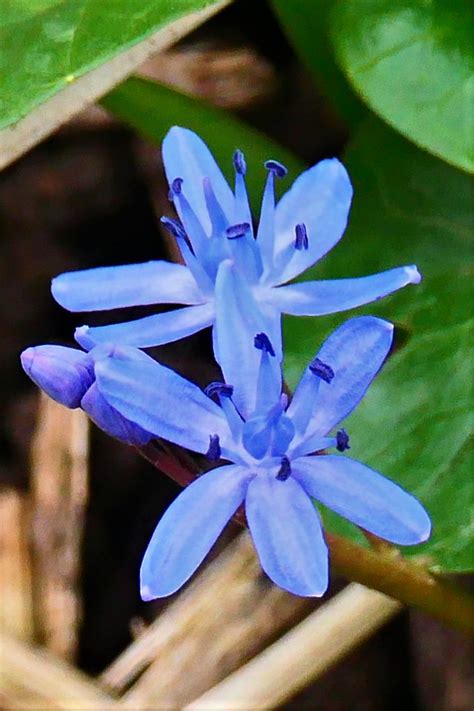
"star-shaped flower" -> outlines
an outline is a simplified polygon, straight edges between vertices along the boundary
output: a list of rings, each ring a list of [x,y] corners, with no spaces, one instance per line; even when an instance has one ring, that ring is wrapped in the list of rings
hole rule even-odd
[[[95,371],[101,393],[113,408],[148,432],[208,456],[211,461],[222,459],[230,461],[202,475],[180,494],[161,519],[147,548],[141,568],[141,593],[145,600],[166,596],[178,590],[200,565],[229,519],[243,503],[249,527],[263,569],[278,586],[301,596],[321,596],[328,586],[328,552],[314,498],[372,534],[401,545],[412,545],[428,539],[431,521],[419,501],[388,479],[363,464],[340,454],[325,454],[332,447],[342,453],[350,447],[345,429],[329,434],[355,408],[385,360],[392,342],[393,326],[375,317],[360,317],[347,321],[328,338],[305,372],[290,403],[282,390],[281,372],[270,365],[276,354],[267,334],[258,333],[248,347],[258,351],[260,359],[254,412],[244,418],[235,405],[235,396],[246,383],[213,383],[204,391],[145,355],[137,360],[131,347],[119,347],[97,361]]]
[[[420,282],[420,275],[415,266],[400,267],[366,277],[287,284],[318,261],[337,244],[346,227],[352,196],[352,187],[344,166],[336,159],[323,160],[298,177],[289,190],[275,206],[274,184],[287,170],[275,160],[266,161],[268,176],[264,191],[258,228],[255,234],[245,185],[246,162],[239,149],[234,153],[235,187],[231,189],[207,147],[194,132],[174,126],[163,141],[163,158],[170,189],[170,196],[181,222],[163,216],[162,221],[176,239],[185,265],[159,261],[65,273],[53,280],[52,293],[59,304],[72,311],[93,311],[154,304],[185,304],[182,308],[128,322],[96,327],[83,326],[76,331],[76,340],[87,349],[104,342],[120,343],[145,348],[179,339],[213,325],[215,354],[219,363],[229,362],[222,336],[222,324],[232,317],[250,336],[258,331],[267,333],[275,349],[277,361],[281,360],[281,314],[316,316],[347,310],[376,300],[408,284]],[[249,357],[247,377],[257,372],[256,354],[241,353]],[[239,401],[238,406],[251,411],[255,403]],[[233,383],[236,373],[224,371],[225,377]]]

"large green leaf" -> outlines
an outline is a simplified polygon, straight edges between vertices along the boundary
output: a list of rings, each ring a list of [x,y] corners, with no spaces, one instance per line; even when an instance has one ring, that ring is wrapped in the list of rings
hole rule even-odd
[[[331,6],[326,0],[271,0],[271,4],[284,30],[297,53],[305,64],[313,73],[317,81],[318,87],[324,91],[341,116],[348,125],[354,126],[367,114],[363,104],[359,99],[336,62],[329,34],[329,17]]]
[[[398,347],[360,405],[347,422],[352,448],[350,454],[386,474],[415,494],[424,502],[433,519],[433,536],[425,545],[407,549],[406,554],[429,555],[435,569],[442,571],[464,571],[474,568],[472,549],[474,544],[472,458],[469,454],[470,413],[472,406],[472,321],[473,289],[472,285],[473,223],[472,198],[473,179],[423,152],[388,128],[373,120],[365,126],[347,153],[346,162],[355,186],[354,205],[347,234],[330,256],[304,277],[356,276],[407,263],[417,263],[424,276],[423,283],[356,311],[376,314],[394,321],[398,327]],[[324,336],[345,318],[341,315],[316,319],[288,318],[285,325],[287,378],[293,386]],[[328,525],[336,531],[359,538],[360,534],[332,514],[325,514]]]
[[[472,34],[474,26],[474,5],[471,0],[403,0],[396,2],[389,0],[339,0],[335,6],[332,18],[332,36],[340,64],[357,90],[374,110],[399,131],[419,145],[447,161],[465,170],[474,171],[473,83],[474,59]]]
[[[272,158],[279,160],[289,168],[289,175],[277,184],[280,189],[285,189],[304,168],[303,164],[291,153],[267,137],[236,119],[226,112],[214,108],[202,101],[192,98],[167,87],[148,80],[132,77],[114,90],[102,100],[103,106],[131,125],[143,135],[159,145],[166,133],[172,125],[183,125],[195,131],[205,140],[212,150],[223,171],[229,179],[233,178],[232,155],[235,148],[240,148],[246,154],[249,167],[246,178],[253,206],[257,210],[267,172],[263,166],[265,160]]]
[[[192,12],[214,4],[211,0],[3,0],[0,16],[0,128],[14,123],[37,106],[76,80],[80,76],[174,21]]]

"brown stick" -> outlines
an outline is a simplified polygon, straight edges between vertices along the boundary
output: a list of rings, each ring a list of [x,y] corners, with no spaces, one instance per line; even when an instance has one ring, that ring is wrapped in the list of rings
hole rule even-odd
[[[75,654],[77,629],[81,611],[81,605],[77,587],[79,572],[79,560],[84,512],[87,495],[87,471],[88,421],[82,410],[68,410],[42,394],[40,401],[37,430],[32,445],[32,477],[31,481],[33,525],[32,539],[35,571],[35,614],[40,637],[46,646],[57,655],[70,660]]]
[[[74,709],[78,711],[89,710],[106,711],[117,707],[115,700],[65,662],[57,659],[43,650],[37,650],[0,632],[0,692],[7,700],[12,699],[14,708],[69,710]]]
[[[299,619],[315,605],[315,601],[293,596],[274,586],[263,575],[248,532],[243,532],[198,577],[171,605],[112,665],[101,677],[101,681],[115,691],[120,691],[151,662],[150,666],[123,698],[122,703],[128,708],[179,708],[208,689],[257,653],[293,622]]]
[[[28,640],[33,638],[31,567],[30,552],[28,546],[27,533],[29,526],[29,514],[25,495],[13,489],[8,489],[0,492],[0,519],[1,523],[0,536],[0,626],[9,633],[23,640]]]
[[[262,653],[185,707],[186,711],[239,710],[273,709],[292,697],[299,691],[307,686],[369,637],[401,609],[400,603],[377,592],[353,583],[313,613]]]

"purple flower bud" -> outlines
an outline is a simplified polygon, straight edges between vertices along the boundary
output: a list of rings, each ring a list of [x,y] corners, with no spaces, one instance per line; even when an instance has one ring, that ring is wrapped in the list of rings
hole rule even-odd
[[[112,407],[109,405],[100,392],[97,383],[94,382],[83,397],[81,403],[83,409],[96,424],[100,428],[110,435],[128,444],[138,446],[146,444],[152,439],[153,435],[146,431],[136,424],[126,419]]]
[[[33,381],[39,387],[53,399],[69,408],[76,408],[80,406],[81,399],[94,381],[93,365],[87,354],[81,351],[68,347],[52,345],[42,345],[26,349],[21,355],[21,362],[24,370]]]

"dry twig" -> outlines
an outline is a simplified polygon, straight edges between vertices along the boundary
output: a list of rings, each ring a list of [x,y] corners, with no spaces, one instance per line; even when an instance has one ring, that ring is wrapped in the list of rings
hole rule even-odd
[[[65,662],[55,658],[43,650],[37,650],[0,632],[0,695],[9,709],[26,708],[45,711],[54,710],[69,710],[85,711],[91,709],[101,711],[116,708],[116,702],[88,679]]]
[[[185,708],[190,711],[209,711],[216,710],[243,711],[275,708],[309,684],[365,640],[401,609],[400,603],[377,592],[356,584],[351,584],[270,647]]]
[[[88,419],[82,410],[68,410],[42,394],[40,401],[37,429],[32,446],[32,465],[31,482],[34,567],[35,577],[35,616],[40,638],[51,651],[64,658],[71,659],[75,655],[77,629],[80,616],[80,601],[77,588],[79,572],[79,561],[84,512],[87,494]]]
[[[30,640],[33,636],[32,608],[31,591],[31,562],[28,547],[27,533],[29,526],[29,519],[25,495],[13,489],[6,489],[0,493],[0,519],[1,523],[0,536],[0,627],[9,633],[23,640]]]
[[[135,684],[125,695],[122,703],[128,708],[180,708],[233,671],[259,651],[297,619],[301,618],[315,601],[295,597],[272,585],[262,573],[248,533],[244,532],[212,563],[199,576],[151,626],[148,631],[136,640],[100,678],[110,688],[120,691],[147,665],[152,663]]]

